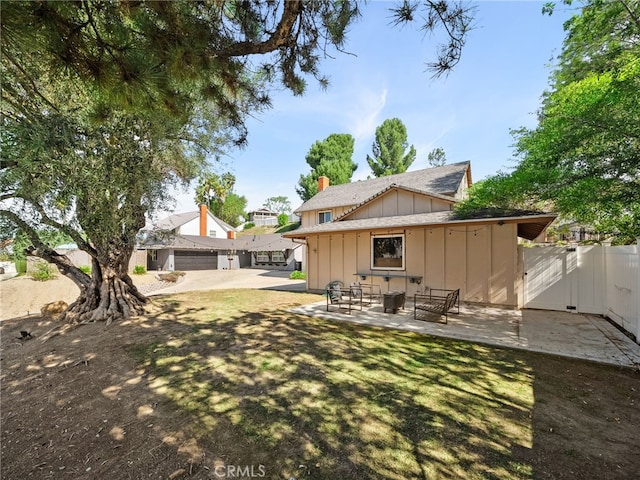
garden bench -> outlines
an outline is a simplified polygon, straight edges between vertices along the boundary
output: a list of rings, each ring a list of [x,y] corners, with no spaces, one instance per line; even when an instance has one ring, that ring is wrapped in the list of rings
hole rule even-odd
[[[457,309],[457,313],[459,313],[459,289],[454,290],[434,289],[430,289],[429,294],[415,294],[414,299],[414,320],[424,316],[423,311],[441,316],[445,316],[445,323],[448,323],[448,312],[455,306]]]

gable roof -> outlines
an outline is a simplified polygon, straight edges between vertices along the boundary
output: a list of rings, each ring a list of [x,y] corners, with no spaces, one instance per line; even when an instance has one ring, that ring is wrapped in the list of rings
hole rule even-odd
[[[334,219],[334,221],[341,221],[374,199],[385,195],[390,191],[394,190],[397,191],[405,191],[443,200],[453,205],[459,201],[449,196],[422,192],[418,190],[406,187],[399,186],[392,184],[383,190],[366,199],[350,208]]]
[[[422,193],[429,194],[452,196],[456,193],[464,177],[465,173],[469,172],[468,177],[469,185],[471,181],[470,168],[470,161],[445,165],[440,167],[430,168],[350,183],[330,186],[307,201],[293,213],[299,213],[312,210],[319,210],[358,205],[394,185]]]
[[[490,217],[483,213],[475,216],[462,217],[454,211],[447,211],[383,217],[328,222],[304,227],[282,235],[292,239],[296,238],[303,239],[310,235],[363,230],[372,231],[383,229],[414,227],[437,227],[457,225],[482,224],[495,223],[501,224],[514,223],[518,224],[518,236],[526,239],[533,240],[555,219],[556,215],[536,212],[510,210],[501,212],[493,211]]]
[[[200,212],[198,211],[194,211],[177,214],[174,214],[145,226],[144,230],[150,231],[154,230],[159,231],[171,231],[195,219],[199,218]],[[232,226],[215,216],[209,211],[207,211],[208,218],[214,221],[225,231],[229,231],[236,230]]]
[[[263,234],[261,235],[248,235],[242,236],[236,239],[229,239],[192,235],[173,235],[165,237],[152,237],[143,242],[141,247],[147,249],[203,250],[245,250],[250,252],[259,251],[284,251],[288,249],[294,250],[302,245],[294,242],[292,239],[285,238],[280,234]]]

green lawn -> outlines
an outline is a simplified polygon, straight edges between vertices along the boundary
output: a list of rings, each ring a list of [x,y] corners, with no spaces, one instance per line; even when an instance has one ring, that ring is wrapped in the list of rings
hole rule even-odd
[[[514,352],[415,334],[330,322],[285,312],[288,305],[313,296],[257,291],[219,291],[185,294],[167,299],[166,310],[155,319],[182,323],[186,328],[163,341],[136,348],[134,354],[149,376],[151,388],[185,413],[199,442],[212,449],[229,463],[240,465],[265,465],[267,478],[489,478],[504,479],[532,477],[532,467],[513,452],[532,448],[533,377],[530,369]]]

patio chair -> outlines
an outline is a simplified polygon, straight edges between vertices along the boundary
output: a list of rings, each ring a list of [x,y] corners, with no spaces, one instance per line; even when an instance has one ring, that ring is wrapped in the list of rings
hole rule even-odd
[[[456,306],[459,315],[459,294],[460,290],[430,289],[429,294],[415,294],[414,299],[414,319],[421,319],[426,320],[425,312],[439,315],[439,318],[445,316],[445,324],[448,323],[448,312]]]
[[[362,294],[362,289],[355,287],[343,287],[342,281],[333,281],[328,284],[326,288],[327,306],[327,312],[331,311],[330,306],[338,307],[336,309],[346,309],[349,315],[354,307],[359,306],[359,310],[362,310],[363,303]]]

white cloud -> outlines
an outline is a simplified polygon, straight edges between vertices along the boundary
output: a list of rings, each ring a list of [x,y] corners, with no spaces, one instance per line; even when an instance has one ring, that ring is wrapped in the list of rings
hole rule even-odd
[[[358,144],[373,137],[375,130],[380,125],[380,115],[386,104],[388,91],[384,87],[381,92],[365,89],[360,89],[358,95],[354,96],[354,102],[350,105],[347,113],[348,127],[349,132],[353,135]]]

